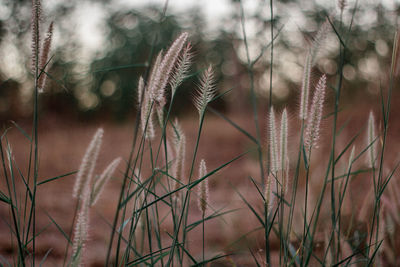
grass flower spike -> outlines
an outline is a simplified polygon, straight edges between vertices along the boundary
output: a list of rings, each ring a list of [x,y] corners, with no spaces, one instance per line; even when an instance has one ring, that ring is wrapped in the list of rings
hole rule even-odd
[[[93,181],[94,171],[100,148],[102,141],[103,133],[103,129],[99,128],[92,139],[87,149],[78,172],[73,191],[73,198],[79,198],[79,206],[77,218],[74,231],[74,237],[72,245],[73,250],[73,254],[71,258],[70,266],[81,266],[82,257],[85,244],[88,236],[89,226],[89,212],[90,208],[98,199],[107,181],[110,179],[122,158],[118,158],[113,161],[109,165],[97,179],[94,183]]]
[[[311,49],[310,50],[311,61],[310,61],[312,66],[314,66],[316,63],[318,54],[323,43],[326,39],[329,30],[330,24],[328,20],[326,20],[321,26],[318,31],[313,40]]]
[[[200,183],[198,191],[198,207],[201,212],[202,212],[204,218],[207,209],[209,194],[209,192],[208,181],[209,180],[205,179]],[[202,159],[199,166],[199,180],[207,174],[206,164],[204,160],[205,159]]]
[[[188,33],[182,33],[173,43],[163,58],[156,72],[155,82],[150,89],[151,92],[154,92],[154,99],[159,105],[164,106],[165,104],[165,88],[170,77],[171,73],[175,66],[181,52],[186,42],[188,37]]]
[[[318,83],[314,94],[312,103],[308,117],[306,130],[305,134],[304,145],[309,152],[316,144],[319,138],[320,126],[322,118],[323,109],[325,97],[326,83],[326,76],[322,75]]]
[[[41,4],[40,0],[32,0],[32,9],[31,24],[32,42],[31,46],[32,52],[32,73],[35,74],[38,67],[39,62],[40,46],[40,32],[41,10]]]
[[[304,67],[302,85],[301,91],[300,108],[299,116],[301,120],[306,120],[308,115],[308,105],[310,86],[311,74],[312,68],[316,63],[318,53],[323,42],[326,38],[328,31],[329,23],[327,20],[321,27],[317,33],[308,51]]]
[[[173,43],[164,56],[162,51],[160,51],[153,65],[147,86],[147,90],[137,90],[141,97],[142,92],[145,92],[144,100],[141,106],[141,125],[147,139],[153,139],[155,134],[154,131],[153,118],[154,110],[156,110],[158,124],[159,122],[160,127],[164,127],[164,107],[166,103],[165,90],[167,84],[173,71],[179,60],[179,56],[188,38],[188,33],[182,33]],[[188,63],[184,63],[185,66]]]
[[[280,138],[280,165],[281,177],[281,181],[283,192],[287,192],[288,176],[289,168],[288,145],[288,125],[287,112],[285,108],[281,116],[281,120],[280,125],[281,123]]]
[[[275,196],[273,191],[276,184],[274,176],[270,174],[268,177],[266,182],[265,185],[264,193],[265,205],[267,211],[269,214],[272,210],[274,203],[275,200]]]
[[[205,110],[209,102],[215,97],[216,91],[215,87],[214,74],[211,65],[210,65],[206,71],[203,74],[200,81],[200,84],[196,93],[193,99],[194,104],[198,111],[200,116],[201,117]]]
[[[140,76],[137,92],[138,92],[138,97],[139,107],[141,108],[140,115],[140,124],[142,131],[145,136],[146,139],[153,139],[155,135],[153,119],[152,105],[148,95],[148,91],[145,90],[144,81]]]
[[[82,198],[82,193],[84,189],[86,183],[90,183],[92,178],[100,148],[102,141],[103,133],[103,129],[99,128],[96,132],[91,141],[82,160],[80,167],[78,172],[73,190],[73,198]]]
[[[270,111],[269,118],[269,135],[270,155],[270,165],[271,173],[276,177],[278,171],[280,166],[279,161],[279,154],[278,147],[277,132],[275,119],[275,115],[273,107],[272,106]]]
[[[42,93],[46,85],[47,78],[46,69],[48,69],[49,57],[51,45],[53,30],[53,22],[50,23],[46,36],[46,37],[41,45],[40,31],[41,32],[40,26],[41,20],[41,0],[32,0],[31,28],[32,40],[31,48],[32,50],[32,60],[31,71],[35,76],[36,82],[36,86],[39,93]]]
[[[162,93],[158,90],[158,86],[159,80],[158,82],[159,77],[158,77],[160,66],[163,56],[163,51],[160,51],[156,58],[155,63],[154,61],[153,65],[150,76],[149,75],[148,87],[148,91],[150,95],[149,100],[153,100],[156,101],[156,99],[160,96],[158,95]]]
[[[46,69],[48,69],[48,67],[49,61],[48,63],[50,51],[52,39],[53,29],[53,22],[51,22],[48,29],[46,37],[43,42],[43,45],[40,57],[39,70],[40,73],[38,81],[38,88],[39,92],[43,92],[46,85],[47,78]]]
[[[80,210],[77,216],[77,220],[74,231],[74,237],[72,245],[73,253],[70,266],[82,266],[82,257],[84,253],[85,245],[88,237],[89,225],[89,204],[90,198],[89,200],[90,195],[88,186],[86,186],[85,192]]]
[[[177,63],[173,74],[170,81],[171,93],[171,97],[173,97],[174,96],[177,89],[183,81],[188,75],[188,73],[191,63],[193,55],[192,56],[191,50],[191,46],[189,42],[186,47],[184,49],[180,57],[179,58]]]
[[[300,119],[304,119],[303,120],[307,119],[308,111],[308,103],[310,87],[311,71],[312,66],[311,59],[311,54],[310,51],[307,55],[306,60],[304,67],[304,71],[303,76],[301,93],[300,114]]]
[[[288,127],[287,112],[285,108],[281,115],[281,119],[280,142],[280,164],[281,164],[280,168],[282,171],[286,170],[286,166],[288,154],[287,152],[288,148],[287,149],[288,143]]]

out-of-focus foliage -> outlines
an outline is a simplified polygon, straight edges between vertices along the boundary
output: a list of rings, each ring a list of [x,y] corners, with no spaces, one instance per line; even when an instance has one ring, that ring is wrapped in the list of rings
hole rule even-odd
[[[107,40],[107,46],[103,48],[106,51],[102,57],[94,60],[90,65],[91,74],[88,77],[92,82],[89,88],[92,100],[88,103],[87,108],[93,107],[104,109],[119,117],[124,116],[134,109],[131,108],[137,105],[136,91],[139,75],[147,75],[148,66],[151,64],[151,59],[155,56],[153,51],[158,51],[164,48],[183,30],[176,20],[175,16],[166,16],[160,24],[161,14],[159,10],[151,8],[142,13],[135,11],[120,11],[110,14],[106,24],[108,29]],[[153,17],[148,16],[147,13],[152,13]]]
[[[50,10],[44,10],[46,21],[55,20],[55,31],[60,41],[53,55],[50,73],[52,81],[42,98],[41,107],[43,111],[49,110],[67,115],[103,116],[122,119],[136,110],[136,88],[139,75],[145,75],[156,50],[166,49],[179,32],[188,31],[195,55],[194,64],[191,70],[194,76],[184,83],[178,93],[178,105],[174,106],[173,112],[180,112],[191,107],[189,99],[194,88],[197,74],[211,63],[215,66],[219,91],[233,90],[216,104],[231,110],[239,111],[247,108],[242,99],[247,97],[250,85],[245,47],[243,41],[241,3],[243,7],[248,45],[251,61],[261,54],[260,60],[254,66],[254,86],[260,97],[267,97],[269,88],[271,23],[277,36],[274,45],[273,76],[272,84],[274,101],[294,101],[300,84],[307,46],[320,26],[329,17],[336,31],[347,44],[343,71],[345,99],[350,100],[358,94],[368,92],[371,97],[375,97],[379,89],[379,81],[384,79],[389,67],[392,40],[399,11],[400,3],[379,3],[368,1],[356,5],[357,1],[349,1],[342,14],[334,1],[300,1],[274,1],[274,21],[270,17],[270,1],[231,1],[231,15],[217,21],[224,21],[217,27],[211,27],[211,33],[199,7],[175,15],[168,9],[165,17],[162,17],[162,7],[148,7],[137,10],[118,10],[112,3],[89,1],[65,1],[52,5]],[[30,1],[15,1],[7,0],[2,2],[0,13],[0,45],[3,56],[11,51],[18,51],[16,58],[20,67],[18,74],[10,75],[10,70],[5,68],[7,57],[3,57],[0,69],[0,115],[1,119],[9,119],[30,114],[30,97],[32,93],[32,77],[29,73],[30,60],[29,41]],[[81,46],[73,20],[70,16],[84,3],[90,3],[102,8],[106,14],[102,31],[106,37],[105,45],[87,62],[82,63],[79,59]],[[321,51],[314,73],[325,72],[329,77],[335,75],[339,67],[338,40],[335,31],[331,29]]]

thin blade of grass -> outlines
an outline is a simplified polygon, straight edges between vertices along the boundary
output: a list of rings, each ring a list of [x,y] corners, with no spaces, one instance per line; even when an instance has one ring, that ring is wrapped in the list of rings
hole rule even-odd
[[[261,266],[258,261],[254,254],[250,248],[248,248],[250,253],[251,253],[252,256],[257,267],[261,267]]]
[[[198,266],[204,266],[208,263],[210,263],[219,259],[233,255],[234,254],[224,254],[222,255],[218,255],[213,257],[213,258],[199,262],[196,264],[192,265],[193,267]]]
[[[146,261],[150,259],[152,257],[157,256],[161,258],[162,257],[164,257],[170,253],[168,252],[161,252],[168,249],[170,249],[170,247],[166,247],[161,249],[145,255],[126,264],[125,266],[137,266],[140,264],[146,263]],[[154,263],[158,262],[157,258],[154,258]]]
[[[5,202],[5,203],[10,204],[12,203],[10,199],[1,191],[0,192],[0,201]]]
[[[22,133],[25,137],[26,138],[31,142],[32,142],[32,140],[30,136],[23,130],[23,128],[18,125],[15,121],[11,120],[10,122]]]
[[[191,259],[194,264],[197,264],[197,262],[195,258],[186,250],[183,244],[184,243],[177,243],[176,245],[181,248],[186,255]],[[167,233],[169,237],[173,240],[174,240],[174,237],[169,233]]]
[[[47,179],[38,183],[37,185],[39,186],[40,185],[45,184],[52,181],[62,178],[72,175],[77,173],[79,171],[72,171],[74,172],[70,172],[62,175]]]
[[[68,236],[63,230],[50,215],[51,214],[49,214],[46,212],[45,212],[48,217],[56,227],[62,235],[63,235],[70,245],[72,245],[72,243],[69,237]]]
[[[248,207],[255,216],[262,226],[265,228],[265,224],[262,218],[261,217],[253,207],[244,197],[238,190],[231,185],[231,186],[239,196],[242,200]]]
[[[230,124],[235,128],[246,136],[252,141],[256,144],[258,144],[258,142],[253,136],[238,125],[223,114],[219,112],[213,108],[212,107],[208,107],[209,110],[216,115],[220,117]]]
[[[348,176],[355,176],[361,173],[367,173],[371,171],[371,169],[363,169],[359,170],[356,170],[358,171],[350,172],[348,175],[347,173],[339,176],[337,176],[333,179],[336,181],[337,180],[343,179],[341,178],[346,178]],[[327,183],[332,182],[332,179],[329,179]]]
[[[138,63],[136,64],[132,64],[117,66],[106,68],[95,70],[91,72],[93,73],[97,73],[104,72],[115,71],[127,69],[134,68],[147,67],[150,65],[147,63]]]
[[[232,213],[240,209],[235,209],[233,210],[228,211],[221,213],[213,214],[204,218],[204,220],[202,219],[197,221],[190,224],[186,227],[186,231],[189,232],[194,229],[199,225],[200,225],[204,222],[221,216]]]

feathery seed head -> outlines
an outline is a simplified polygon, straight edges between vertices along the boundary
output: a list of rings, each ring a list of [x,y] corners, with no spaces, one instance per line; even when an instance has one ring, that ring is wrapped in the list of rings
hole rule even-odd
[[[157,105],[156,108],[156,110],[157,120],[160,127],[162,130],[164,127],[164,122],[165,124],[164,117],[164,110],[162,106]]]
[[[191,49],[191,45],[189,42],[184,49],[182,53],[178,59],[177,63],[174,69],[174,72],[171,78],[170,82],[171,90],[172,90],[171,97],[173,97],[177,89],[183,81],[188,75],[188,73],[191,63],[193,55],[192,56]]]
[[[71,264],[73,266],[81,266],[83,252],[85,248],[85,244],[87,240],[88,236],[89,226],[89,217],[90,195],[90,179],[84,185],[81,196],[81,203],[75,226],[73,243],[72,244],[73,252]]]
[[[140,123],[142,130],[143,134],[144,134],[146,139],[152,140],[154,138],[155,134],[154,123],[153,118],[154,120],[154,114],[153,109],[154,111],[153,104],[154,102],[151,101],[148,90],[145,90],[144,95],[143,103],[141,104]]]
[[[149,99],[153,100],[154,101],[158,101],[158,98],[162,98],[163,94],[163,92],[159,90],[158,86],[160,77],[159,78],[160,66],[162,61],[163,55],[163,51],[161,50],[157,56],[152,68],[151,73],[149,77],[148,86]]]
[[[84,190],[86,186],[91,184],[92,179],[95,166],[99,152],[102,141],[103,129],[99,128],[96,132],[91,141],[82,160],[80,167],[78,172],[73,190],[73,197],[78,199],[78,197],[82,199],[84,194],[85,194]]]
[[[280,166],[279,161],[279,153],[278,149],[277,132],[275,120],[275,116],[273,107],[272,106],[269,115],[269,136],[270,156],[270,169],[273,175],[277,176],[276,175],[278,171]]]
[[[308,103],[310,87],[310,81],[312,64],[311,61],[311,55],[310,51],[307,55],[306,60],[304,67],[303,79],[302,82],[301,97],[300,110],[299,117],[304,120],[307,119],[308,111]]]
[[[186,42],[188,37],[188,33],[184,32],[176,39],[167,52],[162,61],[161,64],[159,72],[160,78],[159,90],[165,91],[165,88],[172,72],[179,58],[179,56]],[[165,102],[165,98],[163,101]],[[160,101],[162,100],[157,100]]]
[[[215,83],[213,70],[211,64],[203,74],[200,81],[200,85],[198,87],[197,91],[194,96],[193,99],[194,104],[198,111],[200,116],[202,116],[202,113],[205,111],[206,107],[211,100],[215,97],[216,93]]]
[[[51,46],[53,30],[53,22],[51,22],[48,29],[46,37],[43,42],[43,45],[40,57],[39,68],[39,70],[38,89],[41,94],[46,86],[47,76],[46,72],[44,71],[50,67],[48,67],[49,61],[48,63]]]
[[[99,198],[106,184],[110,179],[118,166],[121,160],[121,158],[116,158],[109,164],[103,172],[98,178],[95,182],[92,187],[91,194],[90,206],[96,205],[95,204]]]
[[[286,166],[288,159],[287,151],[288,141],[288,126],[287,113],[286,108],[285,108],[281,116],[281,120],[280,141],[280,164],[281,164],[280,168],[284,173],[286,170]]]
[[[32,0],[32,5],[31,24],[32,44],[31,43],[32,53],[32,73],[34,73],[35,74],[38,67],[39,62],[38,62],[40,54],[40,32],[41,10],[41,4],[40,0]]]
[[[310,49],[311,62],[311,66],[314,66],[316,62],[318,54],[323,43],[325,41],[329,31],[330,24],[328,18],[321,26],[313,40],[312,46]]]
[[[188,43],[179,57],[178,61],[174,69],[174,72],[169,83],[170,83],[172,93],[171,94],[171,98],[174,96],[176,91],[183,81],[188,75],[189,69],[192,62],[193,55],[191,51],[192,47],[190,43]]]
[[[312,67],[316,64],[318,53],[323,42],[326,38],[328,34],[330,24],[327,19],[320,28],[313,40],[312,44],[308,51],[304,68],[302,86],[301,94],[300,113],[299,115],[300,119],[306,120],[308,113],[308,103],[311,74]]]
[[[269,214],[272,210],[274,204],[275,198],[273,191],[276,184],[275,177],[271,174],[269,174],[267,178],[267,180],[265,184],[264,194],[266,210],[268,213]]]
[[[84,199],[80,210],[77,216],[77,219],[74,231],[74,237],[72,245],[73,253],[72,257],[71,266],[82,266],[82,259],[83,251],[85,248],[85,244],[87,240],[88,236],[89,224],[89,218],[88,199]]]
[[[204,215],[207,209],[208,202],[209,196],[209,192],[208,181],[209,180],[205,179],[200,183],[198,190],[198,205],[199,209],[202,213],[204,217]],[[207,174],[206,164],[204,160],[205,159],[202,159],[199,166],[199,180]]]
[[[308,117],[307,125],[305,133],[304,145],[309,152],[313,146],[315,146],[319,138],[320,127],[322,116],[324,103],[326,84],[326,76],[324,73],[321,77],[316,87],[314,94],[312,103]]]
[[[374,115],[372,111],[370,111],[368,122],[368,129],[367,142],[367,146],[370,146],[368,150],[368,159],[367,163],[370,168],[372,168],[375,166],[376,154],[376,139],[375,126],[375,122]]]
[[[182,33],[173,43],[166,53],[164,57],[159,61],[157,57],[157,66],[155,69],[153,81],[149,87],[150,91],[152,95],[152,99],[160,106],[164,106],[166,102],[165,95],[165,88],[167,84],[170,77],[171,73],[175,66],[179,56],[180,52],[181,52],[188,37],[188,33]]]

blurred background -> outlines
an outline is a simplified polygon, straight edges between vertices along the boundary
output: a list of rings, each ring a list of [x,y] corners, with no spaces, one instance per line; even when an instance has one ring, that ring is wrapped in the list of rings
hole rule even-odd
[[[209,64],[215,65],[219,91],[233,90],[215,105],[220,109],[231,112],[242,112],[248,108],[249,83],[246,54],[241,23],[241,8],[238,0],[197,1],[169,0],[167,8],[163,0],[142,1],[138,0],[118,0],[106,1],[96,0],[70,1],[48,0],[42,3],[43,14],[42,31],[44,35],[50,22],[54,21],[54,38],[49,73],[52,79],[41,98],[41,112],[55,114],[66,119],[79,120],[91,120],[99,117],[115,121],[124,121],[136,112],[136,88],[139,75],[143,75],[151,62],[154,51],[167,48],[181,31],[189,32],[195,56],[191,72],[195,74]],[[342,16],[344,25],[354,24],[349,33],[351,39],[343,71],[345,100],[350,101],[359,94],[375,97],[379,91],[380,81],[388,71],[391,53],[393,34],[397,25],[400,1],[388,0],[378,1],[368,0],[358,4],[353,0],[348,2]],[[276,37],[274,51],[272,83],[273,89],[273,100],[276,104],[296,102],[301,83],[306,47],[327,16],[331,16],[332,22],[338,26],[341,15],[336,1],[320,0],[313,1],[301,0],[274,1],[274,33]],[[30,71],[31,52],[30,45],[30,0],[1,0],[0,6],[0,117],[2,121],[31,118],[32,104],[33,76]],[[271,37],[271,23],[269,1],[259,0],[244,0],[243,4],[250,59],[260,58],[254,66],[254,86],[261,102],[269,96],[270,70],[270,51],[268,47]],[[322,47],[315,72],[324,72],[330,77],[336,74],[338,67],[338,41],[332,29]],[[193,90],[194,77],[183,84],[173,111],[178,114],[193,109],[188,98]],[[350,19],[355,11],[354,21]]]

